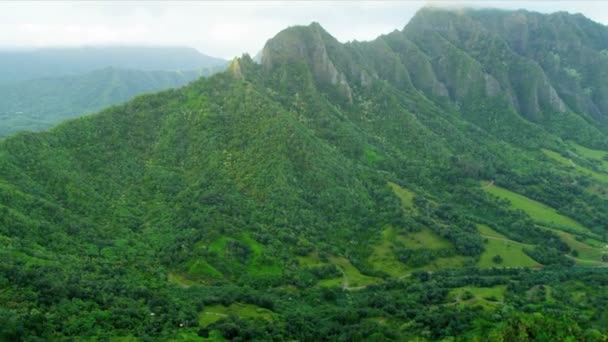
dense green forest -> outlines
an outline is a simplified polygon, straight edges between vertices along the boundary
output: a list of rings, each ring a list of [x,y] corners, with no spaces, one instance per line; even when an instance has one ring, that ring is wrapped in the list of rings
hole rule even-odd
[[[0,137],[20,131],[40,131],[51,127],[66,119],[74,118],[88,113],[92,113],[108,106],[118,104],[130,99],[137,95],[182,86],[202,76],[207,76],[223,70],[225,66],[214,68],[201,69],[196,71],[151,71],[122,69],[111,67],[104,68],[80,75],[30,80],[0,85]]]
[[[369,42],[339,43],[317,23],[285,29],[267,42],[259,64],[246,55],[234,60],[228,70],[178,88],[140,97],[97,113],[64,122],[44,133],[23,132],[0,139],[0,340],[73,340],[282,341],[437,340],[460,341],[607,341],[608,335],[608,93],[602,79],[608,72],[608,29],[579,15],[481,10],[447,10],[424,8],[403,28]]]

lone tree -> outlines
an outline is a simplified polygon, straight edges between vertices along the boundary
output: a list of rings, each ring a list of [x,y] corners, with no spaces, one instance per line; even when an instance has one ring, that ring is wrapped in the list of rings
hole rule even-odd
[[[497,264],[501,264],[503,262],[503,258],[499,255],[495,255],[492,259],[493,262]]]

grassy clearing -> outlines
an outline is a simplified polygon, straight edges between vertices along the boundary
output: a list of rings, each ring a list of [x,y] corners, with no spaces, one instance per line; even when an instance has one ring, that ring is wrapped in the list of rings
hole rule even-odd
[[[343,285],[344,281],[344,279],[342,278],[334,278],[330,279],[323,279],[317,282],[318,286],[323,287],[340,287]]]
[[[223,274],[205,261],[200,259],[190,261],[187,265],[188,269],[188,274],[196,277],[205,278],[210,278],[219,279],[223,278]]]
[[[341,287],[350,288],[366,286],[372,284],[377,283],[382,281],[382,279],[361,274],[359,270],[347,259],[343,257],[330,257],[328,262],[337,266],[342,271],[343,275],[342,277],[327,279],[323,279],[318,282],[318,286],[325,287]],[[300,261],[300,265],[315,266],[326,264],[319,260],[318,256],[314,252],[310,255],[305,257],[297,257]]]
[[[486,237],[490,237],[502,239],[509,239],[506,236],[492,229],[488,226],[484,224],[478,224],[477,227],[480,234],[486,236]]]
[[[297,258],[300,266],[305,267],[316,267],[329,264],[321,260],[317,252],[313,252],[308,255],[304,256],[298,256]],[[343,285],[344,281],[344,277],[337,277],[339,278],[324,279],[318,280],[318,285],[322,287],[339,287]]]
[[[533,220],[541,224],[549,225],[553,227],[562,227],[584,232],[588,232],[589,230],[574,220],[561,214],[554,209],[544,204],[531,199],[519,194],[497,186],[495,185],[486,183],[481,187],[487,192],[507,200],[510,202],[513,208],[522,210],[528,214]]]
[[[243,234],[240,240],[249,246],[252,251],[253,255],[252,261],[248,265],[247,270],[249,274],[256,275],[280,275],[282,272],[280,265],[275,261],[264,257],[263,253],[265,249],[263,245],[256,241],[247,234]]]
[[[304,256],[297,256],[298,261],[301,266],[311,267],[320,266],[327,263],[320,260],[319,256],[317,252],[313,252],[308,255]]]
[[[168,272],[168,281],[171,283],[175,284],[180,287],[185,288],[198,284],[197,282],[189,279],[179,274],[170,272],[169,274]]]
[[[440,237],[429,228],[425,228],[420,231],[402,234],[399,234],[394,227],[387,227],[382,233],[381,241],[373,247],[372,253],[368,260],[374,269],[381,270],[394,277],[400,277],[417,270],[437,270],[446,268],[461,267],[464,262],[464,258],[460,256],[456,256],[447,258],[438,258],[421,267],[416,268],[412,268],[399,261],[393,250],[394,243],[398,242],[411,249],[449,249],[453,247],[447,240]],[[405,213],[415,211],[414,201],[415,193],[392,182],[388,182],[395,194],[400,198]]]
[[[365,159],[369,164],[374,165],[384,160],[385,158],[378,153],[375,149],[370,147],[366,147],[364,150]]]
[[[580,173],[585,174],[601,182],[608,183],[608,174],[596,172],[596,171],[586,168],[576,164],[571,160],[562,156],[558,153],[549,150],[543,149],[543,152],[552,159],[558,162],[563,165],[567,166]]]
[[[504,297],[506,290],[505,284],[492,287],[475,287],[467,286],[454,289],[447,295],[455,304],[474,305],[480,305],[486,308],[491,308],[504,302]]]
[[[212,342],[227,341],[221,334],[220,330],[213,330],[209,332],[209,336],[206,338],[199,336],[196,331],[184,332],[178,335],[174,341],[179,342]],[[139,342],[139,339],[134,340]]]
[[[393,241],[404,238],[397,234],[394,227],[387,227],[382,233],[382,238],[381,242],[373,247],[373,251],[368,260],[373,266],[376,269],[381,270],[394,277],[400,276],[408,272],[408,267],[399,261],[392,249]]]
[[[593,159],[602,160],[603,160],[604,157],[608,155],[608,151],[590,149],[583,146],[579,145],[574,142],[569,142],[570,144],[574,149],[576,153],[580,156]]]
[[[428,264],[424,266],[413,269],[411,271],[418,271],[422,270],[427,271],[438,271],[444,269],[456,268],[460,268],[464,266],[465,257],[458,255],[444,258],[438,258],[432,261]]]
[[[280,275],[282,271],[280,265],[273,260],[270,260],[264,256],[265,247],[261,244],[253,239],[249,234],[242,234],[237,238],[233,238],[224,236],[216,240],[208,246],[208,250],[215,253],[224,259],[227,244],[231,241],[237,240],[243,243],[249,247],[251,254],[249,261],[246,264],[246,273],[253,275]]]
[[[382,238],[381,242],[373,247],[373,251],[368,260],[376,270],[381,270],[394,277],[398,277],[411,272],[414,270],[403,263],[399,261],[393,250],[393,243],[397,241],[401,243],[408,248],[415,249],[425,248],[430,249],[448,249],[452,247],[449,241],[442,238],[428,228],[423,229],[418,232],[403,234],[399,234],[394,227],[387,227],[382,233]],[[462,260],[460,257],[456,257],[452,262],[449,258],[437,259],[425,266],[416,269],[428,269],[437,270],[442,268],[455,267],[459,267]]]
[[[415,193],[405,188],[403,188],[396,184],[391,182],[388,182],[388,183],[396,195],[400,198],[402,205],[405,210],[410,210],[414,209],[414,201]]]
[[[429,228],[425,228],[418,232],[409,233],[405,235],[399,236],[398,240],[402,241],[406,247],[415,249],[419,248],[438,249],[443,249],[452,247],[449,241],[441,237]]]
[[[205,327],[231,314],[234,314],[244,319],[249,318],[261,318],[272,321],[274,313],[272,311],[250,304],[234,303],[229,306],[219,305],[207,306],[204,311],[199,314],[199,324],[201,327]]]
[[[603,254],[608,252],[607,244],[593,239],[586,239],[582,241],[577,240],[575,235],[555,229],[540,226],[542,228],[550,230],[556,234],[572,249],[577,251],[578,255],[575,260],[579,265],[583,266],[596,265],[601,262]]]
[[[539,265],[539,264],[522,251],[525,248],[533,248],[532,245],[525,244],[514,241],[507,238],[501,234],[484,225],[478,225],[479,233],[488,240],[484,245],[485,250],[480,257],[478,264],[479,267],[533,267]],[[491,259],[498,255],[503,259],[502,263],[498,264]]]
[[[335,264],[343,272],[343,276],[329,279],[323,279],[318,281],[318,285],[322,287],[355,287],[366,286],[371,284],[380,282],[381,279],[364,275],[347,259],[343,257],[331,257],[325,262],[321,260],[316,252],[314,252],[306,256],[298,256],[298,259],[300,266],[309,267],[314,267],[329,264]]]
[[[345,279],[345,283],[346,287],[353,287],[366,286],[372,284],[377,283],[382,280],[379,278],[372,277],[361,274],[359,270],[351,264],[349,260],[343,257],[330,257],[330,262],[340,267],[344,273]]]

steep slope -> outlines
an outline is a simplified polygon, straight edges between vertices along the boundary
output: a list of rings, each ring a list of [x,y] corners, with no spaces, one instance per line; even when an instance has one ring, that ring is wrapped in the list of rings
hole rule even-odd
[[[82,74],[109,67],[150,71],[173,71],[196,70],[226,65],[227,61],[202,54],[193,48],[183,47],[154,47],[136,46],[96,47],[57,48],[24,49],[20,50],[0,50],[0,84],[43,78],[57,77]]]
[[[31,80],[5,85],[0,85],[0,91],[3,95],[0,99],[0,137],[22,130],[37,131],[49,128],[65,119],[72,118],[97,111],[107,106],[123,102],[137,95],[181,86],[201,76],[207,76],[223,69],[206,69],[198,71],[173,72],[118,69],[109,67],[81,75]]]
[[[600,38],[593,41],[576,36],[573,31],[580,32],[579,22],[591,27],[588,34],[595,35],[598,28],[586,18],[578,18],[559,24],[566,33],[560,32],[555,23],[562,14],[544,16],[536,13],[495,11],[467,11],[455,12],[429,8],[421,11],[407,26],[404,33],[432,58],[439,55],[448,56],[458,53],[460,58],[438,59],[433,68],[440,81],[447,85],[449,98],[460,101],[477,87],[477,96],[505,96],[512,109],[528,120],[539,124],[561,137],[597,146],[605,146],[605,129],[605,120],[600,108],[592,102],[591,87],[601,93],[602,86],[597,83],[592,85],[589,76],[579,84],[570,79],[580,77],[576,68],[598,76],[608,69],[608,65],[602,64],[600,56],[607,43]],[[460,65],[444,66],[446,62],[462,61]],[[571,57],[572,51],[577,51],[578,58]],[[446,74],[446,70],[456,72],[461,74]],[[442,77],[453,84],[443,82]],[[565,61],[558,66],[562,57]],[[527,40],[523,44],[518,39]],[[454,85],[459,79],[463,82]],[[597,98],[603,98],[598,92]]]
[[[604,254],[608,217],[605,159],[606,137],[597,121],[575,121],[583,117],[562,100],[546,71],[468,13],[423,9],[403,31],[396,31],[371,42],[341,44],[318,24],[288,28],[269,40],[257,65],[248,55],[234,61],[226,71],[180,88],[143,96],[93,115],[67,121],[44,133],[22,133],[0,140],[0,282],[0,338],[9,339],[132,339],[387,340],[464,338],[573,340],[606,338],[606,279]],[[564,117],[578,125],[572,129],[589,133],[570,142],[552,119]],[[491,58],[479,53],[488,44],[495,47]]]

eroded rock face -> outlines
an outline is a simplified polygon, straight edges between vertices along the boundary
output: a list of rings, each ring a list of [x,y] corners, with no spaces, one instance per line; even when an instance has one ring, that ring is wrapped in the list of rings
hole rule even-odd
[[[486,96],[494,97],[495,96],[499,95],[501,92],[501,88],[499,82],[492,76],[486,73],[485,75],[484,73],[485,88],[485,92]]]
[[[339,93],[346,97],[349,102],[352,102],[352,90],[347,78],[344,73],[338,70],[329,56],[324,35],[330,36],[323,30],[319,24],[314,23],[307,27],[302,27],[287,29],[293,31],[278,35],[267,43],[263,50],[262,59],[262,63],[265,68],[269,69],[280,60],[286,61],[295,59],[307,63],[316,81],[323,84],[330,84],[338,88]],[[280,55],[287,51],[289,55]]]
[[[546,82],[544,86],[547,87],[548,95],[548,101],[550,106],[556,111],[561,113],[566,111],[566,106],[564,102],[559,96],[557,92],[553,86],[551,85],[547,79],[545,79]]]
[[[592,49],[586,45],[571,44],[562,47],[560,37],[553,36],[560,24],[542,40],[532,34],[541,21],[554,20],[551,16],[544,18],[524,12],[515,12],[510,16],[498,12],[480,17],[470,11],[427,10],[423,10],[401,31],[395,31],[367,44],[356,42],[341,44],[315,23],[305,27],[294,27],[286,30],[268,42],[263,51],[262,63],[267,69],[282,63],[305,62],[315,84],[328,86],[350,103],[358,96],[359,89],[369,87],[377,80],[390,83],[402,90],[415,91],[427,97],[443,97],[454,103],[473,100],[490,104],[496,96],[504,99],[512,111],[533,122],[551,121],[551,115],[568,112],[570,117],[584,113],[601,121],[608,103],[601,94],[607,87],[591,85],[606,77],[585,73],[586,65],[608,66],[608,59],[599,52],[587,58],[582,57],[584,51],[568,56],[568,51],[577,46]],[[576,82],[562,82],[559,72],[567,66],[578,70],[580,79]],[[511,30],[522,34],[514,37]],[[594,89],[594,93],[583,90]]]

